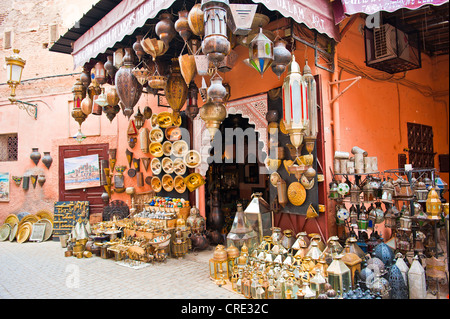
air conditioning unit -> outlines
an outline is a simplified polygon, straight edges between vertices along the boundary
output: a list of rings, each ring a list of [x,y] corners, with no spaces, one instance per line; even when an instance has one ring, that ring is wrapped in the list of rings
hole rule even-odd
[[[366,56],[366,66],[374,68],[391,74],[416,69],[421,67],[421,62],[418,32],[413,32],[407,33],[389,24],[384,24],[377,28],[370,29],[366,27],[364,32]]]

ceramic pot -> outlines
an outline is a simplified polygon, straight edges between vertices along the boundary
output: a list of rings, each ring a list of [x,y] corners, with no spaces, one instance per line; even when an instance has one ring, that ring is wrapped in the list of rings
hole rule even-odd
[[[49,169],[53,161],[52,156],[51,158],[50,152],[43,152],[44,154],[43,158],[42,156],[42,161],[47,168]]]
[[[39,175],[37,179],[37,181],[41,187],[42,187],[46,180],[46,179],[45,175]]]
[[[41,158],[41,155],[39,151],[38,152],[38,148],[32,148],[32,151],[30,155],[30,159],[36,164],[34,165],[38,165],[39,162]]]

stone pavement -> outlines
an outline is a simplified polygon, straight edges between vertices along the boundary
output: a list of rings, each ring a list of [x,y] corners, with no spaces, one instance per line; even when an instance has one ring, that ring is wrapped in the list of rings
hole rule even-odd
[[[191,253],[180,259],[168,258],[166,263],[154,263],[142,269],[133,269],[119,265],[111,259],[103,259],[96,256],[80,259],[64,256],[64,251],[59,242],[50,240],[42,243],[30,242],[20,244],[16,242],[0,242],[0,299],[136,299],[246,299],[242,296],[218,286],[209,278],[209,270],[208,261],[212,257],[213,249],[199,252]]]

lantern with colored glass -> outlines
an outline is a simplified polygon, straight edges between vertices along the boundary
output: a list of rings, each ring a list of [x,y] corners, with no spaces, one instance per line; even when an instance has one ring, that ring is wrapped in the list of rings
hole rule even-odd
[[[390,205],[389,206],[385,214],[385,227],[393,229],[395,229],[397,225],[397,216],[394,215],[392,207],[394,206]]]
[[[342,258],[342,260],[345,264],[350,270],[352,287],[356,288],[355,276],[356,274],[361,272],[361,267],[362,259],[357,254],[350,251],[350,248],[348,244],[347,244],[345,248],[345,252]]]
[[[87,115],[82,111],[81,106],[81,101],[85,98],[86,94],[86,89],[83,85],[80,80],[77,80],[72,89],[73,97],[73,109],[71,115],[79,124],[81,128],[81,125],[87,117]]]
[[[205,35],[202,44],[202,51],[208,58],[208,60],[214,64],[217,64],[222,61],[229,53],[232,48],[227,36],[227,25],[229,6],[229,0],[202,0],[201,9],[203,11]]]
[[[428,215],[428,219],[435,220],[440,219],[440,215],[442,211],[442,204],[438,194],[434,187],[429,192],[428,197],[426,203],[426,211]]]
[[[269,68],[272,63],[274,58],[273,53],[273,43],[262,31],[261,27],[259,34],[250,42],[249,49],[249,62],[262,76],[265,71]]]
[[[22,59],[19,55],[20,50],[16,49],[13,49],[13,54],[10,56],[5,58],[6,63],[7,83],[11,89],[10,97],[16,97],[15,91],[16,87],[20,84],[21,80],[22,74],[23,69],[26,63],[26,61]],[[81,104],[81,99],[80,102]]]
[[[364,205],[361,206],[361,211],[358,217],[357,226],[358,224],[358,229],[362,230],[366,230],[368,227],[368,223],[369,223],[368,219],[368,215]]]
[[[106,83],[107,79],[106,70],[103,63],[103,62],[98,61],[100,62],[97,62],[94,68],[95,78],[96,82],[100,85],[102,85]]]
[[[282,88],[283,104],[283,120],[285,124],[285,127],[290,137],[291,144],[297,149],[297,156],[299,153],[299,148],[303,141],[303,137],[309,123],[307,92],[307,85],[301,74],[299,65],[295,60],[295,56],[292,54],[292,60],[288,67],[288,74],[284,80]]]
[[[394,187],[392,183],[390,178],[388,178],[388,180],[383,184],[382,189],[381,200],[385,203],[391,203],[393,202],[394,192]]]
[[[229,277],[228,272],[228,260],[227,251],[226,251],[224,246],[222,245],[217,245],[213,254],[213,259],[212,257],[209,261],[210,275],[211,279],[215,280],[220,279],[223,274],[227,279]]]
[[[399,220],[400,224],[400,227],[397,229],[407,232],[411,231],[412,220],[410,215],[410,211],[407,205],[405,204],[403,204],[401,211],[401,216]]]
[[[339,197],[338,189],[338,185],[336,181],[334,180],[332,180],[329,185],[329,198],[332,199],[338,199]]]
[[[309,124],[306,130],[304,140],[305,138],[305,145],[308,149],[314,149],[314,144],[317,137],[318,131],[318,122],[317,105],[317,101],[316,82],[306,59],[305,64],[303,71],[303,78],[306,83],[307,87],[307,91],[308,111]]]

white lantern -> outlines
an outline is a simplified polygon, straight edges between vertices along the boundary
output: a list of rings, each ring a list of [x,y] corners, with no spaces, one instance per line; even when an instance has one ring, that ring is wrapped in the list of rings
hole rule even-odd
[[[299,65],[295,60],[295,56],[292,54],[292,60],[288,67],[288,73],[283,83],[282,89],[283,101],[283,118],[287,132],[288,131],[292,145],[298,149],[302,143],[305,130],[307,129],[309,121],[307,95],[307,85],[301,74]]]
[[[22,72],[25,65],[26,61],[22,59],[19,55],[20,50],[16,49],[13,49],[13,54],[9,57],[5,58],[6,63],[7,83],[11,89],[11,96],[14,97],[15,95],[15,88],[21,83]]]
[[[410,299],[426,299],[427,293],[425,271],[417,256],[415,256],[412,264],[408,272],[408,277],[409,293]]]
[[[309,120],[309,125],[305,133],[306,136],[311,139],[316,139],[318,132],[318,122],[317,105],[317,101],[316,82],[310,68],[306,60],[306,62],[303,71],[303,78],[307,85],[308,114]]]

